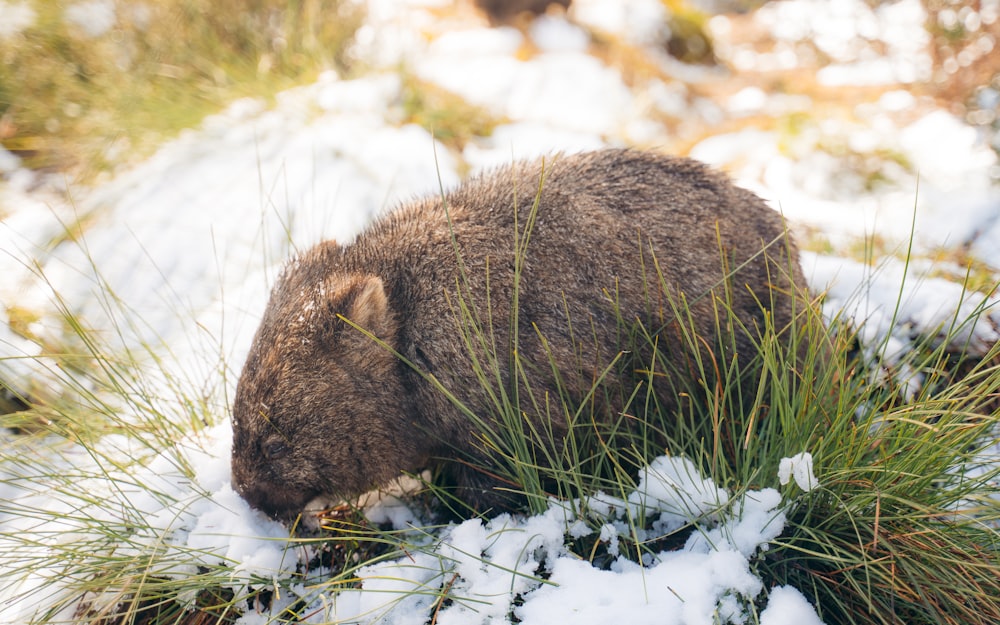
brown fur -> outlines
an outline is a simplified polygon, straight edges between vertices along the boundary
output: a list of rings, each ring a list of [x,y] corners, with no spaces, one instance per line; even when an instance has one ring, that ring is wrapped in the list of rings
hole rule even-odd
[[[496,25],[508,23],[520,15],[526,13],[534,16],[544,14],[550,5],[558,5],[567,10],[572,0],[476,0],[476,5],[486,13],[491,23]]]
[[[712,298],[699,296],[720,290],[725,274],[723,259],[739,271],[731,282],[734,314],[749,328],[763,327],[762,301],[779,328],[789,324],[801,275],[781,217],[755,196],[694,161],[635,151],[609,150],[545,160],[519,164],[476,178],[446,196],[408,203],[374,224],[352,244],[322,243],[291,262],[274,290],[240,379],[233,410],[233,477],[236,488],[253,505],[277,516],[295,514],[315,495],[352,496],[445,458],[477,457],[473,422],[394,354],[342,319],[347,317],[436,379],[478,416],[491,420],[491,405],[472,372],[471,357],[456,328],[457,284],[484,320],[490,315],[495,345],[507,347],[514,282],[515,212],[522,231],[543,177],[534,226],[519,286],[519,354],[531,365],[532,391],[555,393],[556,384],[536,330],[544,336],[570,393],[579,401],[598,373],[624,348],[609,298],[614,294],[624,317],[658,327],[672,318],[668,298],[686,297],[698,332],[712,344],[717,323]],[[487,476],[459,462],[444,462],[465,498],[481,506],[503,503]],[[670,325],[660,333],[660,347],[680,362],[690,355]],[[634,367],[617,368],[607,380],[608,385],[631,389]],[[652,277],[654,255],[671,293],[646,288]],[[753,352],[751,338],[741,335],[734,340],[736,356]],[[665,406],[677,405],[672,385],[657,389]],[[586,341],[571,338],[566,314]],[[466,278],[461,277],[454,244],[459,250]],[[561,436],[563,424],[555,423],[554,436]]]

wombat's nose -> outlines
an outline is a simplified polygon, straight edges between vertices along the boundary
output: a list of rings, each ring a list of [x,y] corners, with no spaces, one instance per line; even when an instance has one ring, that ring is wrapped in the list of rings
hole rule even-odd
[[[235,484],[236,490],[241,497],[254,509],[260,510],[273,517],[277,517],[277,510],[271,503],[265,489],[249,485],[243,481]]]
[[[232,478],[232,485],[234,490],[253,508],[269,513],[266,493],[267,489],[259,487],[256,483],[238,472],[234,471]]]
[[[231,470],[231,485],[234,491],[246,500],[247,499],[248,481],[242,471],[239,471],[236,466],[233,466]]]
[[[258,489],[251,488],[246,480],[239,478],[234,475],[232,485],[234,490],[248,503],[255,508],[260,508],[261,495]]]
[[[302,510],[306,503],[315,497],[314,493],[303,491],[283,485],[267,483],[263,483],[234,479],[233,486],[236,491],[250,506],[263,512],[275,519],[285,521],[293,520]]]

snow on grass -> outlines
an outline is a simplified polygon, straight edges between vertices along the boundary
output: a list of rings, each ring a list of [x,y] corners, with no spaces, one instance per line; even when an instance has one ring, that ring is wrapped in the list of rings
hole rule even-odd
[[[830,86],[905,83],[927,80],[931,72],[931,60],[926,46],[930,37],[923,28],[927,17],[920,0],[904,0],[872,7],[861,0],[843,0],[835,3],[822,0],[782,0],[768,3],[754,14],[754,19],[764,26],[780,42],[788,47],[808,40],[833,61],[818,72],[819,81]],[[744,57],[738,63],[751,63],[758,59]],[[875,53],[874,46],[883,46],[884,50]]]
[[[803,257],[804,270],[813,290],[825,292],[824,311],[830,319],[840,314],[859,325],[861,343],[872,357],[878,356],[886,366],[891,366],[922,340],[940,342],[937,337],[950,336],[955,349],[966,349],[971,355],[984,355],[1000,338],[1000,297],[968,290],[958,283],[940,278],[929,277],[895,259],[885,259],[875,266],[843,258],[805,253]]]
[[[798,487],[805,492],[811,491],[820,485],[818,480],[813,473],[813,460],[812,455],[808,452],[802,452],[789,458],[783,458],[780,463],[778,473],[780,485],[787,485],[793,479]]]
[[[5,284],[4,301],[17,305],[25,296],[33,306],[51,289],[68,303],[71,311],[102,334],[124,332],[127,346],[168,344],[175,353],[182,354],[207,342],[192,332],[192,319],[209,333],[209,349],[216,349],[224,336],[227,350],[247,344],[255,325],[242,315],[232,317],[235,326],[225,327],[221,306],[258,315],[266,301],[270,280],[296,246],[307,246],[329,237],[348,242],[376,215],[409,196],[436,192],[457,182],[454,159],[425,130],[413,125],[398,126],[388,119],[401,87],[397,76],[374,76],[343,82],[330,73],[314,85],[281,95],[279,108],[267,112],[254,101],[237,101],[229,110],[206,120],[202,127],[166,145],[142,165],[76,200],[71,212],[90,216],[86,237],[78,244],[70,241],[49,251],[44,243],[59,234],[65,224],[43,208],[16,202],[0,233],[12,242],[0,262],[29,283],[32,275],[25,269],[33,258],[43,265],[47,284]],[[108,292],[123,303],[129,318],[142,320],[131,328],[108,301]],[[13,343],[1,343],[0,354],[17,356]],[[5,380],[16,385],[21,381],[17,374]],[[23,245],[17,238],[34,237]]]
[[[890,97],[886,102],[858,107],[867,123],[826,120],[807,125],[797,133],[787,137],[778,132],[752,129],[714,136],[695,145],[690,156],[729,170],[739,183],[757,192],[794,223],[815,227],[838,247],[875,234],[902,253],[911,239],[917,252],[971,245],[983,251],[981,259],[998,268],[1000,259],[990,246],[976,246],[976,240],[994,226],[1000,213],[1000,192],[991,180],[998,158],[972,129],[945,111],[932,111],[900,129],[884,113],[895,105]]]
[[[64,15],[67,22],[80,29],[89,37],[96,38],[108,32],[115,24],[117,19],[115,3],[111,0],[89,0],[70,4],[64,9]]]
[[[784,528],[781,495],[769,489],[744,493],[730,506],[731,495],[700,475],[690,460],[662,457],[654,460],[627,501],[599,495],[588,509],[604,516],[611,533],[602,533],[602,541],[630,531],[624,517],[653,519],[637,538],[642,541],[689,526],[690,538],[683,550],[646,554],[641,565],[620,556],[604,571],[568,553],[566,541],[591,532],[578,522],[572,503],[553,502],[545,513],[530,517],[503,515],[451,525],[431,537],[414,530],[419,548],[406,557],[364,567],[357,573],[361,588],[339,591],[322,586],[322,570],[313,571],[306,583],[262,613],[245,604],[242,624],[265,623],[296,599],[305,598],[311,622],[425,623],[435,609],[438,623],[458,625],[505,622],[512,613],[523,623],[601,623],[612,615],[634,623],[719,623],[745,623],[751,602],[765,590],[753,571],[753,561]],[[185,444],[193,478],[180,471],[172,452],[161,454],[131,474],[104,467],[106,479],[90,478],[72,487],[91,496],[84,500],[48,476],[31,481],[31,493],[7,489],[4,497],[24,509],[47,510],[49,518],[3,516],[5,554],[23,548],[10,531],[36,534],[41,547],[58,551],[61,545],[101,524],[116,528],[129,520],[118,516],[123,510],[143,520],[115,557],[137,556],[158,545],[164,550],[152,564],[149,575],[176,579],[196,574],[199,567],[230,566],[227,585],[240,597],[252,586],[261,587],[299,576],[298,550],[288,541],[287,528],[252,510],[233,491],[228,480],[229,428],[224,424]],[[0,623],[24,623],[62,588],[63,572],[57,568],[17,569],[15,561],[1,561]],[[96,458],[71,449],[65,459],[67,469],[84,476]],[[382,501],[368,512],[372,518],[396,516],[398,528],[416,522],[415,517],[385,510],[394,503]],[[101,450],[113,455],[117,443],[128,445],[109,436]],[[436,606],[442,592],[452,600],[445,607]],[[90,598],[92,608],[102,603],[99,596]],[[118,449],[124,458],[136,450]]]
[[[786,586],[781,586],[770,590],[768,605],[760,614],[760,625],[822,625],[813,608],[796,589]]]
[[[193,479],[178,463],[177,450],[167,450],[136,469],[127,466],[146,455],[125,437],[108,436],[90,453],[77,445],[64,448],[61,471],[50,462],[46,471],[34,476],[21,473],[10,480],[23,486],[5,494],[6,503],[0,517],[5,532],[0,533],[0,551],[13,555],[24,552],[23,535],[34,536],[37,548],[56,554],[72,547],[74,540],[99,540],[100,535],[123,532],[123,540],[109,557],[109,564],[163,549],[167,550],[150,563],[148,575],[177,579],[195,575],[200,567],[230,565],[229,584],[242,593],[254,581],[287,577],[294,568],[294,551],[288,547],[288,529],[254,511],[232,490],[228,478],[228,453],[231,436],[228,423],[206,432],[202,438],[182,443],[183,453],[193,470]],[[73,591],[64,583],[66,572],[56,557],[52,567],[23,568],[19,557],[0,560],[0,623],[26,623],[44,611],[61,593]],[[102,597],[89,597],[93,606],[101,606]],[[120,599],[112,594],[107,600],[113,603]],[[93,549],[107,549],[107,545],[97,545]]]
[[[637,45],[649,45],[662,42],[665,29],[664,25],[668,15],[664,4],[655,0],[621,0],[617,2],[607,2],[600,0],[574,0],[571,13],[576,20],[594,30],[623,39]]]
[[[518,60],[515,54],[524,40],[519,32],[510,28],[484,29],[443,34],[430,44],[426,56],[414,61],[414,70],[421,78],[435,83],[461,96],[471,103],[485,107],[496,115],[523,122],[534,122],[559,130],[603,136],[627,136],[634,130],[632,122],[642,118],[640,107],[617,71],[603,65],[598,59],[577,51],[544,52],[527,61]]]
[[[623,501],[599,494],[588,509],[604,516],[614,530],[601,538],[609,541],[620,532],[629,532],[624,516],[655,518],[649,529],[638,528],[640,541],[690,525],[690,539],[682,550],[646,554],[642,565],[620,555],[605,571],[568,553],[565,539],[589,534],[579,526],[571,504],[553,502],[545,513],[529,517],[502,515],[488,520],[474,519],[444,529],[429,548],[407,558],[363,568],[359,573],[361,588],[325,598],[315,597],[310,608],[323,611],[320,621],[379,622],[398,624],[426,622],[439,592],[446,592],[451,602],[437,611],[436,622],[457,625],[506,622],[510,615],[529,625],[557,622],[606,623],[611,617],[633,623],[746,623],[750,603],[766,589],[752,571],[753,561],[785,527],[780,494],[770,489],[745,492],[734,506],[727,506],[730,495],[699,474],[692,463],[686,459],[659,457],[640,475],[640,485]],[[809,604],[798,594],[799,604]]]

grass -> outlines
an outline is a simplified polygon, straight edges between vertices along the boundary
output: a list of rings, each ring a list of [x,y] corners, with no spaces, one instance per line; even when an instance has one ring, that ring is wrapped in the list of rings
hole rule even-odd
[[[217,555],[218,545],[243,538],[272,544],[292,571],[300,561],[298,581],[311,579],[309,571],[335,569],[347,580],[358,567],[382,556],[401,555],[392,531],[370,524],[355,510],[328,512],[322,523],[333,531],[299,538],[206,535],[217,548],[186,545],[174,537],[194,529],[194,510],[210,501],[210,493],[200,486],[197,473],[207,454],[221,457],[227,466],[228,450],[210,450],[211,429],[226,412],[225,397],[228,369],[225,365],[200,382],[174,370],[167,345],[133,344],[130,323],[137,322],[135,314],[105,285],[104,303],[114,330],[110,335],[93,333],[65,306],[59,306],[69,336],[64,346],[37,357],[40,365],[48,368],[47,382],[61,387],[48,401],[0,384],[16,400],[18,411],[0,414],[4,443],[0,452],[0,519],[0,617],[15,599],[38,607],[32,622],[113,624],[232,623],[252,605],[269,605],[286,589],[254,574],[238,574],[239,562]],[[234,593],[234,579],[243,592]]]
[[[348,46],[361,19],[359,4],[339,0],[239,1],[171,0],[153,3],[127,0],[111,3],[114,19],[107,31],[93,36],[67,18],[65,3],[31,0],[29,4],[37,16],[32,27],[0,41],[0,139],[5,148],[21,156],[30,168],[71,172],[84,181],[148,153],[181,130],[196,126],[203,118],[242,96],[269,97],[281,90],[311,80],[324,70],[348,71]]]
[[[957,337],[973,319],[956,319],[949,328],[932,329],[893,370],[919,372],[924,378],[916,397],[904,402],[892,378],[883,376],[878,346],[874,346],[875,360],[865,360],[849,320],[834,319],[828,327],[815,307],[805,307],[792,328],[769,328],[757,338],[758,352],[753,362],[738,370],[732,364],[704,357],[685,301],[675,302],[674,316],[695,360],[675,378],[688,382],[676,389],[682,401],[680,414],[664,410],[650,390],[656,380],[676,374],[676,355],[659,351],[656,332],[620,319],[624,350],[608,371],[623,365],[646,371],[649,377],[624,399],[620,417],[592,412],[602,389],[599,380],[587,398],[541,396],[532,390],[529,367],[516,356],[519,344],[498,345],[491,328],[508,322],[515,338],[518,319],[493,319],[490,304],[468,302],[460,285],[453,311],[481,388],[494,402],[490,417],[468,413],[480,429],[480,451],[467,462],[489,460],[481,469],[502,479],[533,514],[544,511],[552,498],[578,501],[580,516],[593,522],[594,534],[573,544],[578,557],[607,566],[612,560],[597,531],[608,518],[587,511],[587,498],[599,490],[624,500],[634,487],[636,473],[657,453],[688,457],[717,484],[736,494],[767,487],[781,489],[787,500],[788,524],[784,533],[757,562],[757,571],[768,587],[790,584],[806,593],[826,623],[876,624],[907,623],[992,623],[1000,620],[1000,533],[1000,493],[996,460],[981,460],[999,437],[1000,345],[985,354],[967,354]],[[638,562],[668,545],[681,546],[699,520],[674,533],[650,538],[649,520],[639,515],[627,519],[632,533],[620,537],[621,551]],[[805,449],[813,454],[823,487],[806,493],[778,484],[778,462]],[[531,217],[515,235],[516,276],[530,240]],[[566,439],[553,444],[550,424],[557,420],[570,423]],[[719,334],[722,343],[746,329],[720,321]],[[730,319],[726,297],[714,300],[717,319]],[[749,398],[743,387],[749,383],[767,390]],[[653,354],[649,362],[630,361],[630,354]],[[447,490],[436,490],[439,499],[453,501]],[[980,472],[968,473],[967,468],[985,463]]]
[[[460,152],[471,139],[479,137],[488,137],[502,120],[496,118],[485,109],[468,103],[461,97],[432,83],[424,81],[409,73],[404,73],[402,95],[403,122],[418,124],[427,130],[441,143]]]

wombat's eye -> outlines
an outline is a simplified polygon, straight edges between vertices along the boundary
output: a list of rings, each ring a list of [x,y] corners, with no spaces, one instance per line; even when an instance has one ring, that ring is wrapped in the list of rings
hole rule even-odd
[[[273,440],[264,443],[262,450],[266,457],[271,460],[279,458],[285,455],[288,451],[288,447],[284,441],[280,440]]]

